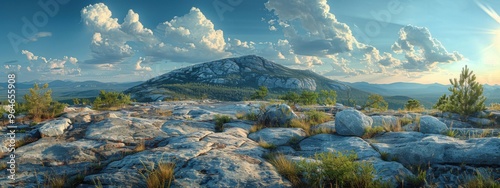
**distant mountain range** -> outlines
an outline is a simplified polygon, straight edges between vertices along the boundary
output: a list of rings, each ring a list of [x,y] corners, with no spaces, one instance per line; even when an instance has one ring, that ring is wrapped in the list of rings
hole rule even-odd
[[[367,92],[379,94],[385,96],[407,96],[421,101],[427,108],[431,107],[437,102],[438,98],[444,94],[450,94],[448,89],[452,85],[446,85],[434,83],[435,84],[429,84],[409,83],[399,82],[388,84],[375,84],[364,82],[357,82],[353,83],[343,82],[345,84],[350,86]],[[487,99],[486,103],[488,104],[493,102],[498,103],[500,102],[500,85],[483,85],[484,90],[483,94]]]
[[[29,88],[32,88],[35,83],[42,85],[48,82],[49,87],[52,91],[52,95],[54,100],[66,102],[74,98],[94,98],[98,95],[100,90],[115,91],[123,91],[128,88],[132,87],[143,82],[141,82],[115,83],[117,82],[106,83],[95,81],[85,81],[81,82],[73,81],[64,81],[60,80],[50,81],[49,82],[45,81],[35,80],[36,81],[24,82],[20,82],[15,84],[16,88],[16,95],[18,101],[23,101],[22,96],[29,92]],[[0,90],[6,90],[7,83],[0,83]],[[8,95],[0,95],[0,100],[5,100]]]
[[[389,84],[373,84],[365,82],[352,83],[332,80],[307,70],[297,70],[288,68],[257,56],[252,55],[235,58],[229,58],[195,65],[175,70],[144,82],[140,81],[136,82],[118,83],[114,82],[106,83],[95,81],[85,81],[81,82],[56,80],[48,83],[53,92],[53,99],[69,103],[74,98],[95,98],[101,90],[126,92],[139,101],[153,101],[171,98],[212,98],[222,100],[246,100],[260,86],[268,86],[271,96],[276,97],[288,91],[300,92],[302,90],[318,91],[323,90],[336,90],[338,95],[337,101],[346,105],[349,96],[359,104],[364,104],[368,96],[373,93],[382,95],[389,104],[389,108],[394,109],[402,108],[408,99],[413,98],[419,100],[428,108],[432,107],[439,97],[444,94],[449,94],[449,85],[435,84],[406,83],[400,82]],[[484,94],[487,98],[487,103],[500,102],[500,85],[484,85]],[[35,80],[28,82],[16,83],[18,100],[22,101],[22,96],[27,93],[34,83],[44,84],[44,81]],[[8,83],[0,83],[0,89],[4,90]],[[6,100],[7,95],[0,95],[0,100]]]

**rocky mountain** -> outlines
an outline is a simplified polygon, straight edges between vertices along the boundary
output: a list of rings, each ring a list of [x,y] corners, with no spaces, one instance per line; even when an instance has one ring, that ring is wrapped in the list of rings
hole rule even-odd
[[[252,55],[235,58],[229,58],[195,65],[175,70],[160,76],[151,79],[139,85],[126,90],[125,93],[131,94],[133,98],[139,101],[152,101],[175,97],[177,95],[185,95],[199,97],[204,94],[211,95],[207,97],[226,100],[240,100],[249,95],[260,86],[265,86],[269,89],[271,93],[280,93],[291,90],[295,91],[308,90],[314,91],[325,90],[336,90],[339,96],[346,96],[347,92],[356,93],[353,95],[366,97],[368,93],[350,87],[342,83],[331,80],[308,70],[299,70],[291,69],[267,60],[261,57]],[[208,91],[202,87],[209,87],[212,91]],[[216,92],[212,90],[225,90]]]

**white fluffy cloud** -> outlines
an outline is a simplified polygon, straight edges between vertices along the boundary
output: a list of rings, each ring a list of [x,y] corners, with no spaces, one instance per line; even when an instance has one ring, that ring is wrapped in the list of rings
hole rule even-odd
[[[225,49],[226,44],[222,30],[215,30],[214,25],[198,8],[192,8],[189,13],[183,16],[173,18],[172,20],[161,23],[157,26],[155,31],[144,27],[139,18],[139,14],[130,9],[124,19],[123,23],[119,23],[117,18],[112,18],[112,13],[106,5],[102,3],[90,5],[82,9],[81,14],[82,18],[87,26],[95,32],[92,41],[91,48],[93,59],[86,62],[92,64],[113,64],[120,63],[133,56],[136,52],[140,52],[152,61],[159,61],[164,60],[178,62],[198,62],[212,60],[226,57],[230,55]],[[134,48],[127,44],[133,42],[138,45]]]
[[[26,67],[28,72],[31,72],[33,68],[38,72],[43,74],[60,75],[76,75],[80,74],[81,70],[78,66],[77,62],[79,62],[77,58],[65,56],[61,59],[57,59],[47,58],[40,56],[35,55],[31,52],[26,50],[22,50],[22,54],[24,54],[31,65]],[[20,64],[18,69],[21,69]]]
[[[438,63],[450,63],[460,61],[464,59],[463,55],[456,52],[449,53],[441,43],[441,42],[434,38],[432,36],[430,32],[427,28],[409,25],[402,28],[399,33],[399,39],[393,44],[392,48],[394,52],[399,53],[404,53],[406,58],[405,62],[401,66],[409,71],[417,72],[426,71],[432,70]]]
[[[297,0],[269,0],[265,5],[268,10],[273,11],[278,18],[279,25],[281,26],[285,37],[290,43],[293,49],[296,54],[312,56],[321,56],[334,54],[351,51],[356,40],[352,35],[351,31],[347,25],[338,21],[334,14],[330,13],[330,7],[327,3],[327,0],[313,0],[309,1]],[[300,32],[303,28],[306,32]]]
[[[151,67],[143,66],[140,64],[143,63],[145,59],[143,58],[139,58],[136,62],[135,70],[138,71],[152,71]]]

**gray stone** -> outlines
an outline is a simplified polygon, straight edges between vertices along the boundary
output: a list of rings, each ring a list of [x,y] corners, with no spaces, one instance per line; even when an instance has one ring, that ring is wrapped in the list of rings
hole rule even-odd
[[[215,132],[215,125],[211,123],[203,122],[187,121],[176,120],[172,121],[168,121],[163,124],[161,128],[162,131],[164,132],[169,136],[179,136],[191,133],[202,131],[208,131]]]
[[[430,134],[440,134],[446,131],[448,128],[445,123],[444,123],[440,121],[436,118],[431,116],[422,116],[420,119],[420,131],[421,133]]]
[[[373,157],[380,158],[380,154],[371,147],[369,143],[358,137],[349,137],[341,136],[330,134],[318,134],[302,140],[299,144],[302,153],[306,156],[311,156],[319,152],[352,152],[356,153],[359,159],[365,159]]]
[[[378,151],[387,153],[391,156],[394,156],[397,161],[406,164],[457,164],[480,165],[500,165],[500,138],[478,138],[466,140],[460,140],[442,135],[427,135],[416,132],[389,132],[377,137],[372,144]]]
[[[373,123],[373,121],[370,117],[365,115],[359,111],[352,109],[347,109],[336,114],[335,127],[337,134],[347,136],[362,136],[367,128],[371,127]]]
[[[474,127],[470,124],[469,123],[456,120],[449,119],[445,118],[438,117],[437,119],[444,123],[445,123],[448,128],[471,128]]]
[[[248,137],[256,142],[263,141],[267,142],[268,144],[272,144],[276,146],[286,145],[287,144],[292,140],[302,140],[306,135],[306,134],[303,129],[299,128],[265,128],[253,133],[249,134]]]
[[[65,118],[61,119],[58,119],[52,120],[43,124],[39,129],[39,133],[40,132],[42,137],[49,137],[58,136],[64,134],[64,132],[70,125],[72,120]]]
[[[168,135],[166,133],[160,130],[161,123],[156,121],[139,118],[110,118],[97,123],[90,125],[87,129],[85,136],[88,139],[105,140],[128,143],[136,143],[140,141],[154,138],[160,136],[166,137]]]
[[[298,117],[288,105],[284,104],[280,104],[278,105],[271,105],[267,107],[265,112],[264,113],[259,119],[260,121],[265,123],[266,125],[273,126],[281,126],[285,125],[293,119],[299,118]]]
[[[393,187],[397,187],[398,185],[398,179],[401,179],[401,177],[409,176],[413,176],[412,172],[399,163],[391,161],[384,161],[380,159],[374,158],[371,159],[366,162],[372,163],[375,170],[375,179],[379,179],[383,182],[390,182]]]
[[[486,126],[493,125],[493,121],[492,121],[489,119],[481,118],[469,117],[468,120],[470,122],[477,126]]]

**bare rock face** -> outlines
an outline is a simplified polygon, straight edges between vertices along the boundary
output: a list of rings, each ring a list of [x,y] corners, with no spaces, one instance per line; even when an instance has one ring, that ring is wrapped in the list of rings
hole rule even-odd
[[[160,76],[151,79],[142,84],[126,90],[125,93],[129,93],[133,99],[145,102],[161,100],[172,97],[172,91],[165,87],[166,84],[188,84],[192,83],[228,86],[238,88],[256,88],[264,86],[270,89],[283,90],[306,90],[315,91],[319,89],[342,91],[349,90],[349,86],[329,79],[310,71],[300,70],[294,70],[254,55],[249,55],[236,58],[229,58],[195,65],[175,70]],[[185,94],[194,94],[192,93],[182,93]]]
[[[42,137],[50,137],[62,135],[66,129],[70,126],[72,120],[65,118],[62,119],[58,119],[50,121],[44,124],[39,128],[39,132],[41,133]]]

